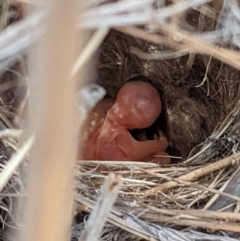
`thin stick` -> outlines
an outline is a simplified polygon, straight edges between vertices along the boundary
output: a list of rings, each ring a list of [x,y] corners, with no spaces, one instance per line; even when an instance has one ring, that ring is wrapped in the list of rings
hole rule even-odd
[[[176,38],[177,38],[188,46],[193,51],[204,54],[208,55],[212,55],[222,61],[238,69],[240,69],[240,57],[236,52],[222,48],[216,46],[196,36],[192,34],[182,30],[170,24],[165,24],[160,26],[161,29],[165,32],[171,35]]]
[[[145,167],[145,168],[150,167],[159,167],[159,164],[153,163],[142,162],[128,161],[120,161],[122,160],[116,161],[103,161],[85,160],[80,160],[82,161],[77,161],[77,164],[89,166],[106,165],[113,165],[111,166],[117,165],[126,166],[131,165]]]
[[[202,87],[200,86],[204,85],[205,82],[208,81],[208,74],[210,65],[212,58],[212,56],[210,56],[206,69],[204,77],[201,83],[200,84],[195,86],[196,87]],[[208,94],[207,96],[209,96]]]
[[[9,65],[14,62],[17,58],[19,54],[23,53],[29,46],[41,36],[42,36],[43,32],[42,26],[40,25],[41,21],[45,15],[41,12],[34,12],[34,13],[28,16],[24,19],[16,23],[0,33],[0,66],[6,61],[7,61]]]
[[[31,154],[27,208],[24,212],[26,218],[23,233],[21,238],[25,241],[35,240],[36,241],[65,241],[70,239],[70,229],[72,220],[74,180],[74,166],[77,144],[76,138],[77,128],[77,123],[76,94],[74,81],[70,81],[69,75],[76,56],[75,50],[77,45],[76,41],[77,35],[76,21],[79,4],[77,0],[66,1],[64,0],[53,0],[48,2],[50,8],[48,13],[41,26],[46,30],[44,36],[31,50],[29,58],[30,81],[30,125],[29,132],[35,132],[35,142]]]
[[[187,219],[183,217],[179,216],[181,217],[176,216],[175,218],[171,218],[164,216],[161,215],[161,216],[156,217],[156,220],[148,218],[152,221],[157,221],[163,223],[168,223],[185,226],[190,227],[197,227],[209,229],[214,230],[222,230],[236,232],[240,232],[240,226],[236,223],[225,223],[213,221],[212,220],[208,221],[201,220]]]
[[[122,183],[121,177],[119,176],[115,176],[115,174],[111,173],[109,175],[103,186],[102,192],[100,197],[99,197],[95,207],[94,207],[92,212],[88,220],[81,236],[80,237],[79,241],[97,241],[99,237],[111,210],[113,205],[115,201],[119,190],[120,190]]]
[[[13,155],[6,165],[4,169],[1,173],[0,178],[0,192],[1,192],[12,176],[23,160],[27,153],[30,149],[33,143],[34,139],[34,138],[32,135],[26,142],[19,150],[17,153],[13,154]]]
[[[164,190],[173,188],[177,186],[178,184],[177,180],[178,181],[193,181],[203,176],[213,172],[217,170],[225,167],[232,164],[234,160],[239,160],[240,156],[240,153],[238,153],[231,156],[211,164],[204,166],[189,173],[183,175],[177,178],[176,181],[170,181],[159,185],[146,191],[145,194],[145,196],[151,195],[155,193],[155,192],[162,191]],[[153,174],[156,175],[161,175],[159,174]]]
[[[145,9],[150,7],[153,2],[153,0],[140,0],[142,1],[136,0],[130,0],[132,1],[122,2],[117,2],[101,5],[92,9],[88,10],[85,14],[83,14],[82,18],[96,17],[101,16],[107,15],[108,16],[109,14],[114,15],[126,12],[131,12],[135,10],[135,11],[139,9]]]
[[[221,124],[221,128],[220,126],[219,129],[217,133],[213,132],[212,134],[213,138],[217,140],[228,128],[233,122],[236,119],[230,117],[234,116],[238,114],[238,109],[234,108],[232,112],[227,116]],[[200,151],[193,156],[189,158],[185,161],[183,162],[184,164],[193,162],[194,160],[195,159],[205,152],[207,149],[211,147],[211,145],[215,142],[211,142],[203,146],[203,147]],[[236,106],[239,106],[239,103],[237,103]],[[211,135],[209,138],[210,139]]]
[[[167,236],[171,240],[175,240],[177,235],[178,236],[183,238],[179,240],[194,240],[195,235],[193,233],[183,232],[159,226],[160,225],[152,225],[143,221],[132,215],[131,216],[126,214],[124,215],[115,214],[115,210],[113,210],[109,215],[108,221],[114,225],[123,229],[133,234],[150,241],[154,241],[161,240]],[[198,220],[194,220],[174,219],[166,217],[162,217],[158,214],[158,222],[160,218],[163,223],[171,223],[180,224],[184,226],[210,228],[213,230],[222,230],[240,232],[240,227],[236,223],[232,224],[215,222],[211,222]],[[222,238],[219,236],[210,235],[201,233],[203,239],[207,240],[211,240],[215,238],[220,241],[227,240],[236,241],[236,239],[229,238],[225,237]],[[95,203],[91,201],[78,195],[75,198],[76,201],[83,204],[92,209]],[[200,235],[200,233],[197,234]]]
[[[174,48],[181,50],[186,49],[187,52],[186,46],[189,52],[194,52],[203,54],[212,55],[222,61],[240,70],[240,58],[236,51],[228,50],[223,48],[217,47],[189,33],[183,31],[179,29],[174,28],[174,26],[165,23],[164,25],[160,25],[162,29],[167,32],[173,37],[180,37],[178,38],[185,41],[183,42],[176,42],[170,39],[169,38],[168,45]],[[152,34],[138,28],[134,27],[115,27],[116,30],[123,33],[148,41],[158,44],[166,44],[166,40],[158,34]]]
[[[158,213],[166,215],[174,216],[179,215],[184,216],[188,215],[194,217],[202,218],[206,218],[211,220],[214,219],[223,220],[240,221],[240,215],[237,213],[227,212],[223,212],[211,211],[191,209],[183,210],[171,210],[161,209],[151,206],[143,204],[140,204],[144,207],[148,209]]]
[[[175,179],[167,176],[168,175],[158,174],[153,174],[155,176],[160,177],[169,181],[171,185],[171,182],[179,184],[182,184],[186,186],[191,186],[196,188],[202,190],[218,194],[225,197],[231,198],[233,200],[240,202],[240,198],[234,195],[227,193],[216,190],[212,188],[206,187],[202,185],[199,185],[199,184],[186,181],[180,180]],[[150,195],[146,192],[145,191],[144,196],[147,196]],[[147,173],[152,174],[152,173],[148,171],[144,170]],[[169,188],[173,188],[171,187],[172,186],[168,187],[165,189]],[[139,193],[139,195],[142,195],[142,193]],[[159,186],[162,185],[161,183]]]
[[[77,73],[91,57],[92,55],[100,45],[106,36],[108,34],[109,30],[108,28],[101,28],[97,30],[96,31],[88,43],[84,48],[79,56],[76,61],[71,72],[71,77],[74,77]]]
[[[119,215],[116,215],[114,210],[111,210],[111,213],[109,214],[108,221],[114,225],[123,229],[140,237],[144,239],[153,241],[157,241],[159,240],[152,237],[149,240],[149,236],[148,233],[144,230],[140,230],[142,231],[132,228],[131,226],[127,225],[126,220],[125,220],[119,216],[121,216],[121,212]],[[95,208],[94,207],[94,203],[96,203],[92,201],[79,195],[76,195],[75,197],[75,201],[84,205],[91,209]]]
[[[181,57],[189,54],[189,51],[182,50],[178,51],[163,51],[156,53],[146,53],[142,51],[141,50],[134,47],[130,47],[129,52],[136,55],[138,57],[142,59],[148,60],[165,59],[165,60],[168,59],[180,58]]]
[[[208,191],[204,191],[204,192],[201,193],[203,194],[198,195],[192,202],[187,205],[187,208],[191,208],[194,204],[198,202],[198,201],[203,199],[203,197],[207,195]],[[222,168],[214,179],[209,186],[210,188],[214,188],[214,187],[219,180],[219,177],[221,180],[220,176],[222,176],[225,170],[225,168],[223,168],[223,170]],[[228,171],[227,174],[229,174]]]
[[[240,169],[240,167],[237,168],[237,169],[232,175],[224,184],[224,185],[218,190],[222,192],[223,191],[224,191],[227,186],[239,171]],[[207,210],[217,199],[219,196],[219,194],[215,194],[205,205],[203,208],[203,210]]]
[[[115,26],[136,25],[142,25],[151,23],[152,25],[152,19],[156,19],[159,21],[163,21],[178,14],[180,14],[190,8],[199,6],[209,1],[210,0],[190,0],[192,1],[183,2],[179,1],[179,2],[155,11],[154,10],[150,11],[143,12],[137,13],[139,12],[134,12],[129,14],[115,15],[111,15],[111,13],[107,15],[100,17],[98,17],[84,18],[84,15],[80,21],[80,26],[86,28],[111,27]]]

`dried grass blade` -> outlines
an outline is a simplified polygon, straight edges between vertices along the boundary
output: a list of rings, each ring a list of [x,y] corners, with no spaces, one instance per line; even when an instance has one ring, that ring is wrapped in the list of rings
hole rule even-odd
[[[239,160],[240,158],[240,153],[238,153],[236,154],[231,156],[223,159],[219,161],[209,164],[191,172],[183,175],[177,178],[176,181],[170,181],[159,185],[146,191],[145,194],[145,196],[151,195],[155,193],[155,192],[162,191],[176,187],[178,184],[177,180],[178,181],[193,181],[207,174],[230,165],[235,161],[235,162]],[[152,174],[155,175],[161,175],[159,174]]]
[[[92,212],[87,222],[84,230],[82,234],[79,239],[79,241],[97,241],[102,230],[117,196],[122,184],[122,181],[120,176],[115,176],[115,174],[111,173],[110,173],[102,188],[102,192],[99,198],[98,199],[96,204],[92,211]]]
[[[34,137],[32,135],[26,142],[19,150],[18,152],[14,154],[8,162],[4,169],[1,173],[0,178],[0,192],[1,192],[14,173],[19,166],[23,160],[23,159],[27,153],[30,149],[34,141]]]

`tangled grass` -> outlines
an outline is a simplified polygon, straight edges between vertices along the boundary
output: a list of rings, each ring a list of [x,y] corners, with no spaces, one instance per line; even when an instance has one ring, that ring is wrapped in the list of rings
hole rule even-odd
[[[79,26],[92,30],[97,29],[94,34],[88,34],[81,60],[77,65],[81,67],[85,64],[93,75],[89,75],[89,81],[95,80],[105,88],[110,96],[114,97],[121,86],[131,75],[140,74],[148,76],[162,93],[166,126],[164,130],[170,142],[169,152],[173,157],[173,164],[165,166],[149,163],[123,162],[76,162],[76,213],[73,224],[72,240],[78,239],[82,230],[86,233],[94,230],[88,230],[88,215],[96,215],[95,225],[103,217],[100,211],[108,205],[99,203],[99,196],[105,195],[102,200],[109,198],[114,192],[118,193],[116,201],[105,218],[107,222],[102,231],[100,240],[223,240],[239,240],[239,222],[240,181],[239,162],[240,124],[239,79],[240,59],[239,51],[240,7],[238,1],[233,0],[215,1],[194,0],[188,1],[139,1],[123,1],[108,3],[104,1],[90,1],[87,5],[84,13],[79,20]],[[2,94],[1,101],[1,120],[5,129],[12,129],[15,125],[17,111],[23,100],[18,98],[20,86],[27,85],[28,77],[24,59],[26,50],[37,37],[45,32],[40,27],[44,11],[33,14],[6,29],[0,37],[0,68],[2,72],[0,90]],[[24,196],[25,185],[21,175],[27,162],[23,162],[21,168],[16,171],[2,192],[1,207],[2,228],[5,240],[12,239],[4,232],[10,228],[18,229],[21,221],[17,215],[19,207],[13,203]],[[14,137],[3,135],[1,153],[1,167],[4,168],[11,154],[20,148]],[[107,174],[112,171],[122,176],[122,182],[115,191],[107,191],[102,187],[108,179]],[[97,172],[98,165],[105,167],[105,171]],[[2,6],[2,19],[6,17]]]

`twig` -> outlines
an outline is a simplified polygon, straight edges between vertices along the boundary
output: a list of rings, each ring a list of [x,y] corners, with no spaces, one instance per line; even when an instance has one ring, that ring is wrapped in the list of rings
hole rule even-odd
[[[188,73],[192,68],[194,61],[195,61],[196,53],[191,53],[190,51],[188,59],[185,65],[185,68]]]
[[[0,66],[1,66],[3,62],[8,61],[8,65],[9,64],[13,63],[15,59],[18,55],[23,53],[29,46],[41,36],[42,36],[43,32],[42,26],[40,24],[42,20],[45,15],[44,12],[34,12],[34,13],[28,16],[24,19],[13,25],[8,27],[8,28],[0,33]],[[5,66],[4,63],[3,66]]]
[[[44,33],[44,31],[41,27],[41,23],[46,14],[45,10],[40,12],[36,12],[32,15],[20,21],[13,26],[11,26],[0,34],[0,66],[7,61],[9,65],[15,60],[14,55],[23,53],[26,49],[28,47]],[[111,16],[106,15],[104,19],[97,17],[91,18],[86,18],[85,21],[79,20],[81,26],[85,24],[89,25],[94,24],[94,28],[107,27],[127,26],[128,25],[155,24],[157,28],[156,22],[160,23],[167,18],[183,12],[189,8],[198,6],[209,1],[205,0],[194,0],[196,1],[180,2],[177,3],[164,8],[159,11],[153,12],[135,13]],[[205,54],[210,54],[231,65],[240,69],[239,58],[237,59],[238,54],[232,51],[221,48],[216,48],[215,46],[203,41],[200,36],[198,37],[191,36],[186,38],[186,33],[179,29],[175,29],[171,30],[171,25],[166,23],[161,25],[170,30],[172,36],[184,37],[188,44],[190,40],[191,52],[195,52],[194,51]],[[177,44],[171,41],[170,45],[175,48]],[[161,41],[157,40],[157,44],[161,44]],[[181,47],[178,42],[178,48],[182,48]],[[149,41],[153,41],[150,37]],[[111,23],[110,26],[107,22]],[[130,32],[131,35],[135,34]],[[111,17],[115,19],[111,19]]]
[[[186,51],[199,53],[208,55],[212,55],[217,58],[226,63],[240,70],[240,59],[239,54],[235,51],[229,50],[215,46],[202,39],[191,34],[183,31],[174,27],[169,24],[164,23],[164,24],[160,25],[162,30],[163,30],[175,38],[179,38],[180,41],[173,41],[173,39],[169,39],[167,44],[172,47],[181,50],[186,49]],[[135,37],[140,38],[147,41],[150,41],[156,44],[166,44],[166,40],[161,36],[156,34],[152,34],[138,28],[130,27],[115,27],[116,30]]]
[[[5,116],[4,112],[0,112],[0,119],[7,128],[13,129],[13,125],[9,119]]]
[[[193,183],[185,181],[179,180],[174,180],[174,178],[171,178],[165,175],[161,174],[155,174],[155,176],[162,177],[162,178],[170,181],[171,182],[175,182],[179,184],[182,184],[186,186],[191,186],[196,188],[202,190],[218,194],[222,196],[227,197],[231,199],[239,202],[240,200],[240,198],[234,195],[224,192],[219,191],[212,188],[206,187],[202,185],[196,184],[198,183]],[[144,196],[148,196],[147,191],[146,193],[145,191]],[[149,174],[151,173],[149,172],[148,172]],[[139,194],[142,195],[142,193]]]
[[[80,235],[79,241],[97,241],[99,237],[111,210],[122,184],[122,180],[121,180],[120,176],[115,176],[115,174],[111,173],[110,173],[108,178],[103,185],[102,192],[97,202],[95,207],[94,207],[81,236]]]
[[[178,28],[177,27],[170,24],[165,23],[160,25],[160,29],[169,34],[173,37],[179,39],[180,42],[182,42],[188,46],[191,50],[196,52],[208,55],[212,55],[222,61],[238,69],[240,69],[240,57],[238,53],[234,51],[230,50],[229,50],[215,46],[212,44],[205,41],[204,40]]]
[[[233,164],[233,162],[239,160],[240,156],[240,154],[238,153],[236,154],[216,162],[202,167],[189,173],[183,175],[177,178],[176,180],[167,182],[159,185],[146,191],[145,194],[145,196],[151,195],[155,193],[155,192],[162,191],[164,190],[173,188],[177,186],[178,184],[177,180],[178,181],[191,181],[191,182],[197,179],[202,176],[207,175],[205,174],[211,173],[217,170],[225,167],[229,165]],[[159,175],[159,177],[162,177],[162,174],[152,174],[155,175]],[[147,170],[144,171],[148,172]]]
[[[167,45],[170,43],[172,44],[171,46],[176,48],[181,51],[183,50],[187,51],[190,49],[186,46],[180,43],[174,43],[168,39],[161,36],[157,34],[150,33],[146,31],[136,27],[115,27],[116,30],[125,34],[148,41],[160,45],[160,44]]]
[[[227,221],[225,220],[236,221],[240,221],[240,216],[238,213],[226,212],[208,211],[199,209],[195,210],[197,209],[176,210],[171,210],[161,209],[151,206],[143,204],[140,205],[150,210],[164,215],[169,215],[174,217],[178,215],[185,217],[183,216],[189,216],[189,219],[191,219],[191,217],[195,217],[208,219],[213,220],[213,219],[222,220]],[[159,216],[157,213],[156,216],[157,214],[159,218]]]
[[[238,224],[236,223],[229,223],[217,222],[212,220],[208,221],[202,220],[195,220],[194,218],[190,219],[185,218],[183,214],[183,216],[179,215],[181,216],[169,217],[171,218],[162,215],[157,217],[155,215],[156,219],[155,220],[150,218],[148,218],[152,221],[157,221],[163,223],[169,223],[179,225],[179,224],[184,226],[191,227],[196,227],[205,228],[213,230],[222,230],[236,232],[240,232],[240,228]]]
[[[183,2],[179,1],[176,3],[167,7],[163,8],[161,12],[160,10],[158,13],[158,17],[161,18],[168,18],[177,15],[186,11],[191,8],[197,8],[195,7],[200,6],[210,1],[204,0],[189,0],[191,1]]]
[[[30,149],[34,141],[34,137],[32,135],[26,142],[19,150],[17,153],[13,154],[13,155],[6,165],[4,169],[1,173],[0,178],[0,192],[1,192],[14,173],[17,169],[23,160],[27,153]]]
[[[79,164],[83,166],[90,166],[107,165],[111,166],[125,167],[129,165],[136,166],[140,166],[145,168],[152,167],[159,167],[159,164],[153,163],[142,162],[126,161],[120,161],[122,160],[116,161],[100,161],[88,160],[90,161],[80,160],[82,161],[77,161],[77,164]]]
[[[163,8],[161,10],[155,11],[154,10],[145,12],[124,14],[118,15],[110,15],[111,13],[105,16],[88,18],[84,19],[84,18],[79,21],[79,26],[82,27],[86,28],[111,27],[137,25],[142,25],[152,23],[153,18],[158,20],[156,21],[163,21],[168,18],[172,17],[181,13],[189,9],[190,8],[199,6],[205,3],[209,2],[209,0],[189,0],[191,1],[183,2],[179,1],[179,2]]]
[[[148,60],[165,59],[169,59],[178,58],[186,55],[190,53],[189,52],[184,50],[178,51],[163,51],[155,53],[146,53],[142,51],[141,50],[134,47],[130,47],[129,52],[136,55],[138,57],[142,59]]]
[[[240,105],[240,101],[238,101],[235,106],[235,107],[227,116],[221,124],[217,132],[215,130],[209,138],[209,140],[212,138],[218,140],[216,139],[220,138],[223,134],[229,127],[233,122],[235,119],[234,117],[238,114],[240,110],[239,105]],[[198,153],[184,161],[185,165],[186,163],[195,162],[193,161],[202,154],[209,148],[212,146],[213,142],[212,140],[210,143],[205,144],[201,150]]]
[[[127,214],[113,214],[116,212],[113,210],[109,215],[108,221],[114,225],[127,231],[141,238],[151,241],[165,240],[167,236],[169,240],[180,241],[184,241],[195,240],[200,237],[207,241],[237,241],[237,239],[206,234],[198,232],[189,231],[183,232],[169,228],[163,227],[159,225],[152,224],[139,219],[135,216]],[[237,225],[232,226],[227,224],[214,222],[204,222],[206,221],[193,222],[193,220],[187,221],[183,220],[183,225],[190,226],[195,226],[223,230],[230,230],[239,231],[239,226]],[[89,200],[78,195],[75,198],[76,201],[83,204],[92,209],[94,205],[92,201]],[[174,223],[180,224],[180,220],[175,220]],[[169,217],[166,221],[170,221]]]
[[[72,77],[77,74],[77,73],[91,57],[92,55],[96,50],[102,42],[104,38],[105,38],[109,31],[109,29],[107,28],[101,28],[97,30],[96,31],[88,43],[84,48],[77,59],[75,63],[71,72],[71,77]]]
[[[217,181],[220,181],[222,177],[223,175],[224,177],[224,172],[226,169],[224,168],[220,170],[217,175],[213,180],[209,186],[210,188],[214,188],[215,184],[216,186]],[[202,200],[204,196],[207,196],[208,192],[209,191],[204,191],[204,192],[196,197],[191,203],[187,205],[187,208],[190,208],[196,203],[200,200]],[[228,171],[227,174],[229,174]]]
[[[219,191],[223,192],[227,186],[239,171],[240,169],[240,167],[237,168],[237,169],[232,175],[224,184],[219,190]],[[206,210],[216,201],[219,196],[219,194],[215,194],[206,204],[203,208],[205,210]]]
[[[148,7],[150,7],[153,1],[154,0],[140,0],[142,1],[136,0],[130,0],[132,1],[121,2],[117,2],[101,5],[103,6],[96,7],[90,10],[83,14],[82,18],[84,19],[85,18],[97,17],[107,15],[105,16],[114,15],[124,12],[128,11],[127,12],[131,11],[131,12],[135,11],[139,9],[145,9]]]
[[[149,237],[148,232],[142,230],[138,230],[132,227],[126,223],[126,219],[123,217],[124,218],[120,217],[123,216],[121,213],[117,215],[115,214],[115,210],[111,210],[111,213],[109,214],[108,221],[114,225],[121,228],[142,238],[150,241],[158,241],[158,239],[156,239],[153,237],[152,236],[150,240]],[[78,195],[76,196],[75,197],[75,201],[84,205],[92,209],[94,208],[94,202],[90,200],[79,195]]]
[[[209,82],[208,78],[208,74],[210,65],[212,58],[212,56],[210,56],[206,69],[205,74],[203,80],[200,84],[195,86],[196,88],[197,86],[197,88],[202,86],[207,80],[207,88],[208,92],[207,90],[207,96],[209,96],[209,85],[208,80]]]
[[[206,4],[205,5],[198,7],[194,7],[192,8],[198,11],[203,15],[207,16],[212,19],[214,20],[218,20],[218,17],[219,13],[218,15],[217,10],[211,7]]]

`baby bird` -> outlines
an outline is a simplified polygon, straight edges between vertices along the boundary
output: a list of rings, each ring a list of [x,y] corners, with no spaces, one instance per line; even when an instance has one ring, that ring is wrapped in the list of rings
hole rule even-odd
[[[135,129],[143,129],[151,126],[160,114],[162,110],[162,103],[158,92],[151,84],[141,81],[139,82],[128,82],[121,88],[116,97],[116,101],[114,102],[110,99],[105,99],[96,106],[90,114],[85,126],[84,127],[84,135],[82,139],[82,148],[80,148],[81,155],[79,154],[78,158],[88,160],[97,160],[146,161],[151,161],[169,163],[171,158],[167,157],[153,157],[154,154],[161,154],[166,155],[165,151],[168,146],[168,141],[162,134],[158,139],[150,140],[135,140],[129,131]]]
[[[114,102],[113,99],[109,98],[105,98],[98,103],[89,114],[81,130],[82,135],[83,133],[82,140],[79,144],[78,159],[91,160],[95,160],[96,158],[96,154],[95,154],[98,143],[98,137],[99,137],[102,126],[108,111],[112,106]]]

